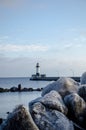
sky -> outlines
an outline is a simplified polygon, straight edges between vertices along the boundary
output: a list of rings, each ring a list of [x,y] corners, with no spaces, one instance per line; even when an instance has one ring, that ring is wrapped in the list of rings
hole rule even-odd
[[[39,62],[40,66],[40,73],[45,74],[48,76],[81,76],[84,71],[85,73],[86,69],[86,0],[14,0],[0,0],[0,77],[29,77],[33,74],[35,73],[35,67],[37,62]]]

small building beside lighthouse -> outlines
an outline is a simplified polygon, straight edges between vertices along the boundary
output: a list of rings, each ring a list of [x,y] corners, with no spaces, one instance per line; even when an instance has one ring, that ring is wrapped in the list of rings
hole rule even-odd
[[[46,77],[46,74],[41,74],[40,71],[40,66],[38,62],[36,65],[36,73],[31,76],[30,80],[40,80]]]

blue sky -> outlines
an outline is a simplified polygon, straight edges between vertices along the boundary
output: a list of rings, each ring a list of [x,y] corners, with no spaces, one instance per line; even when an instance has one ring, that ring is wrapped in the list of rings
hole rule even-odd
[[[80,76],[85,70],[86,72],[86,62],[85,58],[86,54],[86,0],[14,0],[0,0],[0,77],[11,77],[20,76],[29,76],[33,73],[35,73],[35,65],[38,61],[39,62],[41,67],[41,73],[45,73],[49,76],[71,76],[75,75],[76,76]]]

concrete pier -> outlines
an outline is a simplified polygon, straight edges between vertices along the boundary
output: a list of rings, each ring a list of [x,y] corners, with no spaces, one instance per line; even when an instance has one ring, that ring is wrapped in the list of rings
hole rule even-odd
[[[61,77],[31,77],[30,80],[37,80],[42,81],[40,80],[49,81],[55,81],[59,79]],[[71,78],[78,82],[80,82],[80,77],[69,77]]]

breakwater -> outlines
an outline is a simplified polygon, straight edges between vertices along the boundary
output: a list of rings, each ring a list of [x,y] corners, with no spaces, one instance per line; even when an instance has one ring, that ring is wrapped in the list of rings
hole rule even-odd
[[[31,77],[30,80],[37,80],[42,81],[40,80],[49,81],[55,81],[59,79],[61,77],[42,77],[38,76],[40,77]],[[71,78],[78,82],[80,82],[80,77],[69,77]]]
[[[43,88],[24,88],[20,85],[22,84],[19,84],[18,87],[5,88],[0,88],[0,92],[25,92],[38,91],[42,91]]]

